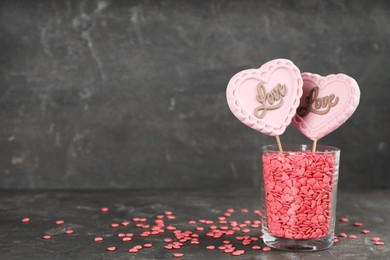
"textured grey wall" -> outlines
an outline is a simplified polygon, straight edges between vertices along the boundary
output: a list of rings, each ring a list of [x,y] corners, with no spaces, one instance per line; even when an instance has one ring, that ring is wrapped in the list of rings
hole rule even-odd
[[[255,132],[242,124],[231,114],[226,103],[225,91],[229,78],[239,70],[257,67],[269,60],[281,57],[292,59],[301,70],[325,74],[343,72],[355,78],[361,86],[362,96],[360,106],[352,118],[342,127],[319,142],[342,148],[340,188],[390,188],[390,175],[386,163],[390,158],[389,135],[390,123],[390,72],[390,5],[388,1],[199,1],[105,1],[85,0],[81,1],[1,1],[0,14],[0,188],[219,188],[234,189],[259,187],[259,146],[274,143],[274,139]],[[292,125],[282,137],[282,142],[308,142]]]

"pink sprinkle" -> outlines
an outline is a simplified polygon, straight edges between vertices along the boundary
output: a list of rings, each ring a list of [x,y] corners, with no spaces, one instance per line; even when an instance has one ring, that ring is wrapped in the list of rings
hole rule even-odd
[[[164,214],[167,215],[171,215],[174,214],[170,211],[165,211]]]
[[[250,229],[243,229],[242,232],[245,233],[249,233],[250,231]]]
[[[119,224],[115,223],[113,223],[109,226],[111,226],[111,228],[115,228],[119,227]]]
[[[141,245],[137,245],[132,248],[134,248],[139,250],[143,248],[142,247]]]
[[[170,231],[172,231],[176,230],[176,227],[172,226],[167,226],[166,229]]]
[[[237,256],[242,255],[246,252],[243,250],[235,250],[237,251],[233,251],[232,254],[232,255]]]
[[[104,240],[103,237],[95,237],[94,240],[96,242],[100,242]]]
[[[252,243],[252,240],[243,240],[242,243],[244,246],[249,245]]]
[[[116,249],[116,247],[114,246],[110,246],[112,247],[107,247],[107,251],[115,251]]]
[[[101,210],[101,212],[108,212],[109,210],[109,208],[107,207],[102,207]]]
[[[265,247],[261,250],[266,251],[270,251],[272,249],[269,247]]]
[[[173,241],[172,240],[171,238],[165,238],[164,241],[165,242],[169,243]]]
[[[133,237],[135,235],[132,233],[126,233],[125,236],[128,237]]]
[[[60,225],[64,224],[64,220],[57,220],[55,223],[58,225]]]
[[[148,244],[144,244],[143,247],[146,248],[151,248],[153,245],[150,243],[146,243]]]
[[[368,230],[362,230],[361,233],[365,234],[369,234],[371,232]]]
[[[167,218],[170,219],[176,219],[176,217],[172,215],[168,215]]]
[[[132,248],[127,251],[130,253],[138,253],[139,251],[139,250],[135,248]]]
[[[252,249],[256,250],[260,250],[262,248],[259,246],[255,245],[251,247],[253,248]]]
[[[43,238],[44,239],[46,240],[51,239],[51,236],[49,235],[44,235]]]
[[[343,217],[338,220],[341,222],[345,222],[343,223],[349,222],[349,219],[345,217]]]
[[[27,218],[23,218],[21,221],[24,223],[28,223],[30,220],[30,218],[26,217]]]
[[[347,236],[347,234],[345,233],[341,233],[337,236],[346,238]]]
[[[215,248],[215,246],[214,245],[210,245],[206,247],[208,250],[214,250]]]
[[[377,242],[381,240],[381,238],[379,237],[372,237],[371,240]]]
[[[378,246],[383,246],[384,244],[384,242],[378,241],[377,240],[374,244]]]
[[[349,235],[348,238],[352,239],[356,239],[358,237],[355,235]]]
[[[125,221],[120,223],[122,224],[120,225],[127,226],[128,226],[130,222],[129,221]]]
[[[195,230],[202,231],[204,230],[204,228],[199,226],[195,228],[197,229]]]
[[[188,223],[192,225],[196,224],[196,221],[192,220],[188,221]]]
[[[248,213],[250,211],[248,209],[244,208],[240,210],[242,211],[240,212],[244,213]]]
[[[361,227],[363,224],[359,222],[355,222],[354,225],[354,226],[359,227]]]
[[[254,214],[261,215],[261,211],[259,210],[254,210],[253,212]]]
[[[226,212],[230,213],[234,213],[236,211],[232,208],[230,208],[226,210],[228,211]]]
[[[172,255],[176,258],[180,258],[184,256],[184,254],[182,253],[175,253]]]
[[[117,236],[121,238],[121,237],[125,237],[127,235],[124,233],[118,233]]]
[[[67,234],[73,234],[74,232],[75,231],[69,229],[64,232]]]
[[[123,236],[122,241],[127,242],[132,240],[132,238],[130,237],[124,237]]]
[[[164,248],[169,250],[173,248],[173,245],[171,244],[167,244],[169,245],[164,246]]]

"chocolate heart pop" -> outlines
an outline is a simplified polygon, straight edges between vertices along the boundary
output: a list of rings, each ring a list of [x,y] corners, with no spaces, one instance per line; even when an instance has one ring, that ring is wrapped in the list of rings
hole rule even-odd
[[[301,76],[300,71],[290,60],[284,59],[276,59],[268,62],[263,65],[258,69],[252,69],[244,70],[239,72],[231,78],[228,84],[226,94],[229,107],[233,113],[241,122],[255,130],[271,136],[276,136],[281,153],[282,151],[279,137],[285,130],[290,123],[295,114],[302,95],[302,86],[303,82]]]
[[[303,85],[303,94],[296,114],[293,119],[293,123],[302,133],[313,141],[313,153],[316,149],[316,144],[319,139],[333,131],[343,124],[353,113],[356,109],[359,103],[360,95],[360,90],[356,81],[352,78],[344,74],[330,75],[323,77],[319,75],[306,72],[302,73]]]

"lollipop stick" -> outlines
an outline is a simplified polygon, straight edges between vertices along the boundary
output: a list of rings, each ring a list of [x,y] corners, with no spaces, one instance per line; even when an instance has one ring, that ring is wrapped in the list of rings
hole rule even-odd
[[[281,153],[282,155],[283,151],[281,143],[279,136],[276,136],[276,140],[278,145],[280,155]]]
[[[316,152],[317,140],[313,140],[312,152],[314,152],[312,153]]]

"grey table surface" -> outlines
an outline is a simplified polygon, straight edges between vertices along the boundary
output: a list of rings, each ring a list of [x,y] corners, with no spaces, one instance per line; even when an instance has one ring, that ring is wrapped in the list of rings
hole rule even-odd
[[[350,223],[336,222],[336,234],[343,232],[356,235],[357,239],[343,238],[330,249],[318,252],[302,253],[273,250],[265,252],[238,245],[247,251],[241,256],[231,256],[219,250],[207,250],[206,245],[221,245],[224,239],[234,240],[234,237],[217,239],[207,237],[205,231],[197,231],[187,221],[207,219],[216,221],[229,207],[236,210],[232,217],[239,222],[249,218],[257,218],[254,214],[245,215],[240,209],[247,208],[250,213],[259,208],[259,191],[183,191],[0,191],[0,259],[173,259],[173,250],[164,249],[163,238],[173,237],[173,233],[169,231],[159,235],[144,237],[139,236],[141,230],[132,223],[133,217],[145,217],[149,223],[153,222],[157,215],[161,215],[167,210],[172,211],[176,219],[165,220],[165,224],[173,225],[181,230],[189,230],[199,233],[201,243],[197,245],[185,244],[178,252],[184,253],[183,259],[226,259],[235,257],[239,259],[383,259],[390,259],[390,191],[338,192],[337,217],[349,217]],[[153,248],[141,250],[138,254],[130,254],[127,250],[135,244],[153,243]],[[122,242],[116,235],[120,232],[134,232],[135,236],[131,242]],[[130,226],[121,226],[115,229],[110,227],[110,223],[119,222],[130,219]],[[373,236],[381,237],[385,246],[375,246],[371,240]],[[97,243],[92,239],[98,235],[105,237],[104,241]],[[112,245],[118,246],[115,252],[108,252],[106,248]],[[363,227],[353,227],[354,220],[363,222]],[[252,237],[261,235],[260,230],[252,229]],[[76,232],[71,235],[64,235],[65,229],[71,229]],[[41,239],[44,234],[51,234],[53,239],[47,240]],[[66,223],[59,226],[54,223],[58,219],[63,219]],[[29,217],[31,222],[25,223],[21,222],[22,217]],[[366,235],[359,233],[363,228],[372,232]],[[100,212],[102,207],[109,207],[109,211],[105,213]],[[256,241],[258,245],[265,247],[261,241]]]

